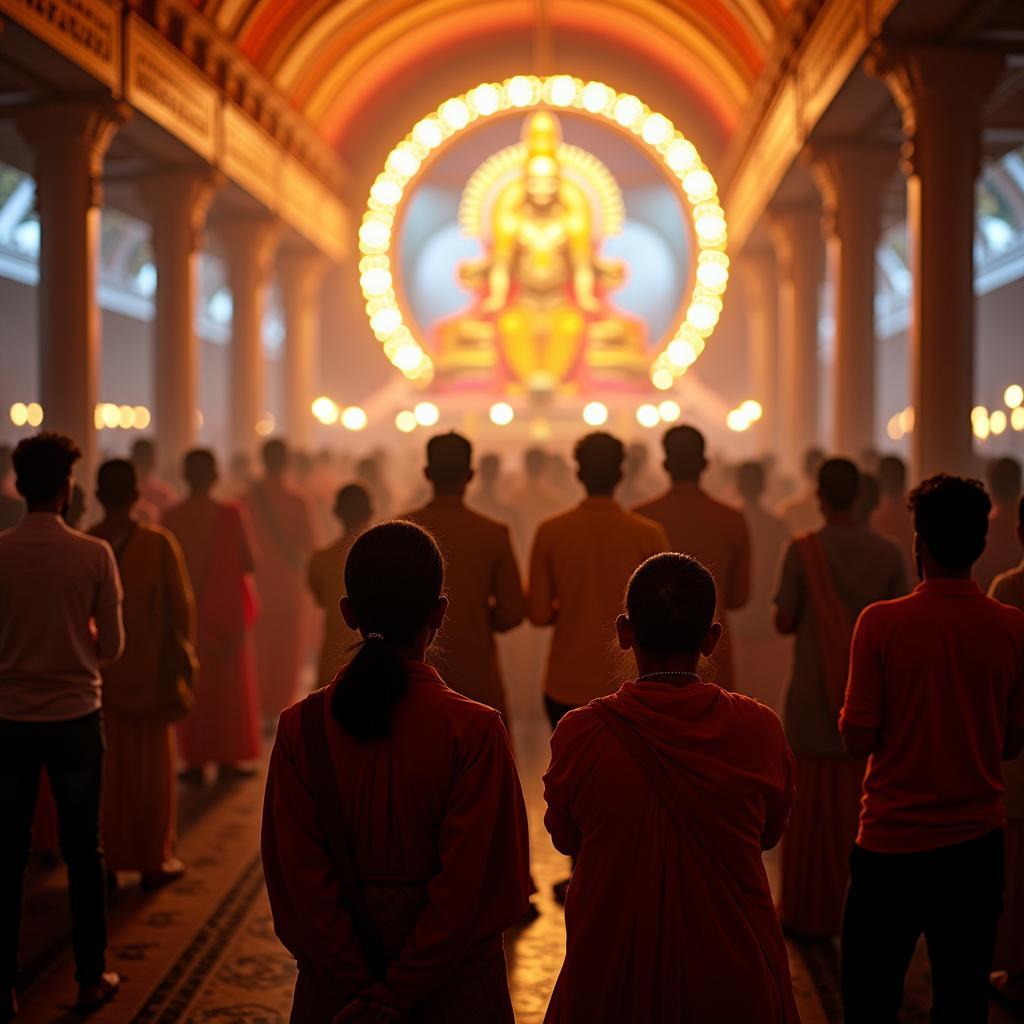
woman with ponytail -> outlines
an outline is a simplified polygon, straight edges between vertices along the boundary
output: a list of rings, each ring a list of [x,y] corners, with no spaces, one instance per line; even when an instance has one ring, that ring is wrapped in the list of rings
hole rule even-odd
[[[528,836],[525,809],[506,730],[498,713],[450,690],[425,658],[447,610],[442,555],[430,534],[409,522],[388,522],[370,529],[354,543],[348,555],[340,613],[363,640],[333,682],[282,713],[271,761],[264,807],[262,849],[265,874],[277,934],[299,964],[291,1024],[371,1024],[406,1021],[436,1024],[512,1021],[501,933],[521,918],[529,904]]]

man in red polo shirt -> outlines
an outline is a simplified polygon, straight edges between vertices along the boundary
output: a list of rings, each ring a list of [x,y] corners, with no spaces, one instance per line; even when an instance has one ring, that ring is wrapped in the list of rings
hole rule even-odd
[[[923,581],[910,596],[869,606],[860,616],[852,642],[850,674],[839,727],[848,751],[855,757],[869,756],[857,840],[850,858],[851,880],[843,919],[842,984],[846,1024],[896,1024],[902,1001],[905,974],[921,932],[926,936],[932,969],[933,1020],[961,1024],[988,1021],[988,977],[1003,896],[1005,804],[1000,759],[1015,757],[1024,743],[1024,614],[986,597],[971,579],[972,567],[984,549],[991,502],[980,483],[941,474],[922,483],[909,497],[915,525],[915,556]]]

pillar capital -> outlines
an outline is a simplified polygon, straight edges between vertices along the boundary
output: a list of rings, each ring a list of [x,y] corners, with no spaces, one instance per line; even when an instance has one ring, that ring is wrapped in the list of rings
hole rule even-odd
[[[273,259],[283,231],[283,224],[277,217],[263,216],[230,218],[218,221],[210,226],[230,268],[241,266],[253,267],[264,280],[273,266]]]
[[[857,221],[863,221],[866,210],[871,220],[877,219],[880,199],[887,180],[894,174],[898,166],[898,155],[894,148],[857,143],[837,142],[825,144],[812,144],[804,150],[804,159],[821,197],[823,221],[823,229],[828,236],[855,227]]]
[[[823,243],[821,235],[821,208],[811,203],[791,204],[778,203],[770,206],[767,212],[766,222],[777,265],[780,271],[789,271],[797,264],[821,263],[823,256]]]
[[[137,183],[136,190],[147,210],[156,235],[165,227],[188,226],[191,249],[195,251],[202,247],[202,235],[208,212],[217,191],[224,183],[224,175],[212,168],[164,168],[146,176]]]

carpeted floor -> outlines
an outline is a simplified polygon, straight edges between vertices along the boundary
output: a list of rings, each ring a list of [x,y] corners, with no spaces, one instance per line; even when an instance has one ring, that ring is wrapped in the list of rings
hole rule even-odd
[[[117,999],[90,1019],[100,1024],[286,1024],[295,967],[274,936],[258,856],[258,842],[262,779],[258,778],[182,791],[180,855],[190,868],[185,879],[157,894],[143,894],[128,875],[112,899],[110,926],[110,965],[126,979]],[[519,1024],[541,1024],[564,949],[562,914],[550,895],[552,884],[567,874],[567,862],[553,850],[544,831],[540,780],[547,755],[547,728],[535,720],[516,727],[516,744],[530,813],[534,876],[541,891],[537,898],[541,918],[508,937],[509,974]],[[27,897],[22,960],[26,975],[19,1024],[68,1024],[79,1019],[68,1010],[74,995],[73,967],[67,946],[67,917],[62,867],[32,868]],[[803,1024],[841,1021],[837,984],[838,953],[834,945],[791,946],[790,961]],[[925,1024],[929,999],[926,957],[919,955],[909,980],[905,1023]],[[1000,1024],[1018,1019],[995,1006],[991,1021]]]

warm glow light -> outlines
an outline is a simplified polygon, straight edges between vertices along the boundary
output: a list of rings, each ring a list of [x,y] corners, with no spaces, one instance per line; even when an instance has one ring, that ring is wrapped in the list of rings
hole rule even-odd
[[[728,236],[725,216],[716,199],[718,186],[693,145],[664,114],[649,109],[636,95],[618,92],[606,84],[561,74],[542,78],[530,75],[516,75],[500,83],[480,83],[464,94],[451,97],[416,122],[409,134],[395,145],[386,158],[384,170],[374,180],[358,235],[360,284],[371,326],[391,363],[409,379],[422,384],[433,378],[433,361],[406,324],[396,295],[391,254],[400,207],[429,153],[478,120],[513,108],[523,109],[545,104],[559,108],[575,107],[607,119],[640,136],[679,181],[690,208],[697,245],[696,286],[688,304],[686,321],[667,342],[671,352],[663,351],[649,368],[653,385],[665,391],[703,352],[703,341],[717,326],[729,277],[729,261],[724,252]]]
[[[272,434],[276,425],[275,417],[270,413],[264,410],[254,427],[256,433],[261,436],[268,436]]]
[[[417,426],[417,420],[415,414],[409,410],[402,410],[395,416],[395,424],[398,430],[404,433],[409,433],[415,430]]]
[[[133,406],[134,424],[136,429],[144,430],[150,425],[151,417],[149,410],[143,406]]]
[[[361,407],[355,406],[349,406],[341,413],[340,420],[343,427],[348,430],[353,431],[360,431],[366,428],[368,424],[368,418],[367,414]]]
[[[24,426],[28,421],[28,411],[27,407],[24,403],[16,402],[10,408],[10,418],[12,423],[17,426]]]
[[[660,415],[658,407],[652,404],[643,404],[637,408],[636,413],[637,422],[642,426],[646,428],[652,428],[658,425],[660,421]]]
[[[339,409],[337,404],[327,396],[318,396],[311,404],[311,410],[314,417],[321,423],[328,426],[335,424],[338,420],[339,416]]]
[[[678,421],[681,415],[681,408],[678,402],[671,399],[666,399],[659,403],[658,408],[659,418],[666,423],[672,423]]]
[[[1013,409],[1011,413],[1010,420],[1011,425],[1014,431],[1024,431],[1024,405]]]
[[[983,407],[979,406],[974,408],[971,415],[972,421],[972,425],[975,437],[983,441],[988,438],[990,431],[990,419],[987,410]]]
[[[1004,401],[1007,407],[1011,409],[1016,409],[1020,407],[1024,404],[1024,388],[1020,385],[1015,384],[1007,387],[1004,393]]]
[[[492,423],[499,426],[505,426],[511,423],[514,418],[514,411],[511,405],[505,402],[498,402],[491,406],[489,413],[489,417]]]
[[[997,436],[1003,434],[1007,427],[1007,418],[1006,413],[1002,410],[995,410],[990,414],[989,421],[989,427],[992,434]]]
[[[739,408],[742,414],[752,423],[761,419],[763,415],[763,409],[760,403],[752,399],[750,399],[743,402]]]
[[[27,424],[32,427],[37,427],[41,425],[43,421],[43,410],[40,404],[33,402],[26,405],[26,412]]]
[[[598,401],[593,401],[584,406],[582,413],[583,420],[587,425],[597,427],[606,423],[609,415],[608,408],[602,403]]]
[[[437,406],[431,402],[425,401],[417,404],[414,408],[414,414],[416,422],[420,425],[427,427],[435,425],[439,420],[440,416],[440,412]]]
[[[899,425],[899,415],[894,415],[889,420],[887,424],[887,434],[890,439],[894,441],[899,441],[905,435]]]
[[[109,429],[114,429],[118,427],[120,423],[120,413],[117,405],[109,403],[104,403],[100,406],[103,425]]]
[[[737,432],[742,432],[747,430],[750,425],[750,422],[740,409],[733,409],[726,415],[726,422],[728,429]]]
[[[908,406],[898,414],[898,420],[901,431],[905,434],[913,433],[915,423],[915,412],[913,408]]]

